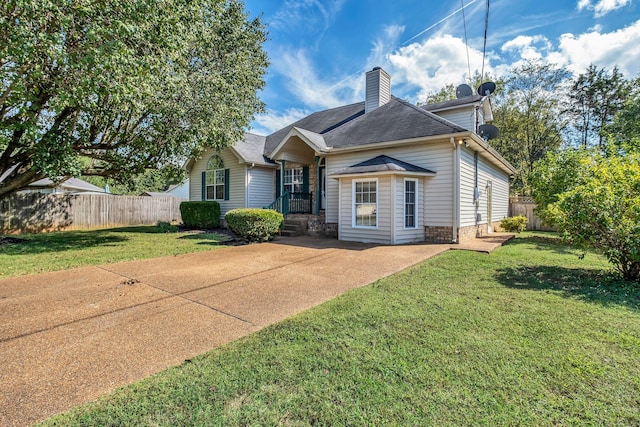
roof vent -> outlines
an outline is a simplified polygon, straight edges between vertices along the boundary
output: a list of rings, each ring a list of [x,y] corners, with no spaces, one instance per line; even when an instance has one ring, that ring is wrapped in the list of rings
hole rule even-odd
[[[384,71],[381,67],[374,67],[372,70],[366,73],[365,113],[370,112],[387,103],[391,100],[390,81],[390,75]]]

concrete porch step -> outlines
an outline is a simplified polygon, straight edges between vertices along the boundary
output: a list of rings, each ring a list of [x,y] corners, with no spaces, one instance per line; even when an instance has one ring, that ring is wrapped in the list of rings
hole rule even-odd
[[[281,233],[282,236],[289,237],[299,236],[305,234],[306,225],[306,221],[299,219],[289,219],[285,219]]]

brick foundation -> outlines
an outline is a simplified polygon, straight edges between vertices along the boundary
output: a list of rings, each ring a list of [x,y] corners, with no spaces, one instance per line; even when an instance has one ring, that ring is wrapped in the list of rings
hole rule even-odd
[[[308,227],[307,234],[314,236],[321,236],[337,238],[338,236],[338,223],[326,223],[324,217],[320,216],[321,217],[310,218],[308,221]]]
[[[425,242],[432,243],[452,243],[452,238],[453,228],[445,226],[425,226]]]

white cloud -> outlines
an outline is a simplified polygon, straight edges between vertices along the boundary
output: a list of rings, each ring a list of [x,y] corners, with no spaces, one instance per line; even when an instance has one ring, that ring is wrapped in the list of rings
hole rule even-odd
[[[253,133],[261,135],[268,135],[293,123],[310,114],[310,112],[306,110],[292,108],[287,110],[282,114],[268,109],[267,112],[256,116],[251,131]]]
[[[288,91],[306,105],[315,109],[322,108],[330,108],[342,105],[349,102],[354,102],[354,93],[357,89],[356,82],[356,75],[346,77],[336,83],[339,77],[332,74],[326,75],[319,75],[307,51],[302,48],[294,52],[285,51],[278,56],[278,60],[273,63],[274,70],[285,78],[285,85]]]
[[[409,94],[412,102],[421,102],[431,93],[438,91],[447,84],[456,84],[464,83],[465,76],[468,74],[467,49],[462,39],[447,35],[430,38],[420,43],[415,43],[401,48],[389,55],[389,61],[391,65],[392,85],[396,82],[396,89],[399,85],[400,93],[394,92],[399,95]],[[469,47],[469,56],[472,74],[476,71],[480,71],[482,64],[482,52]],[[492,71],[487,64],[484,72]]]
[[[537,36],[518,36],[514,39],[502,44],[501,51],[506,52],[517,52],[520,57],[524,60],[539,60],[543,58],[543,53],[551,49],[551,44],[547,38],[538,34]]]
[[[593,10],[596,18],[601,17],[613,11],[621,8],[630,4],[632,0],[600,0],[594,3],[590,0],[578,0],[577,7],[579,11],[586,9]]]
[[[594,31],[578,35],[570,34],[561,35],[559,46],[559,52],[565,60],[564,64],[570,69],[577,72],[584,72],[590,63],[609,68],[616,66],[629,78],[637,76],[640,71],[640,63],[638,59],[640,55],[640,19],[629,26],[609,33],[602,33]]]

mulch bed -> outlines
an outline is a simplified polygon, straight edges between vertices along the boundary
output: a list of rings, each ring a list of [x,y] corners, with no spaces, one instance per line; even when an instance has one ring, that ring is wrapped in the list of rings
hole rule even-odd
[[[200,229],[193,229],[187,228],[183,226],[179,226],[180,232],[187,232],[197,234],[204,234],[213,233],[221,235],[227,236],[227,240],[219,242],[220,245],[233,246],[240,246],[250,244],[247,240],[237,235],[230,230],[223,228],[202,230]]]
[[[0,236],[0,246],[4,245],[13,244],[26,243],[27,241],[28,240],[12,237],[4,236]]]

